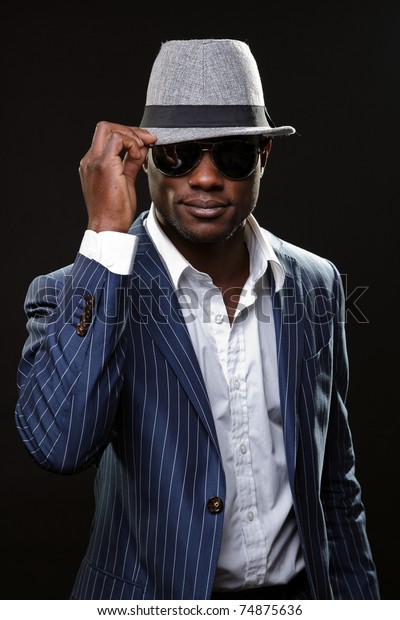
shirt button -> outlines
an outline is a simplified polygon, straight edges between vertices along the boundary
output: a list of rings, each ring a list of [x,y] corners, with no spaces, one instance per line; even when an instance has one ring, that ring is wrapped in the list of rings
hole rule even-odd
[[[245,454],[247,451],[246,445],[245,444],[241,444],[240,447],[240,452],[243,454]]]
[[[250,511],[247,513],[247,517],[248,521],[253,521],[254,519],[254,515],[252,511]]]
[[[240,381],[239,379],[235,379],[234,384],[236,389],[239,389],[240,385]]]
[[[215,321],[217,324],[221,324],[223,321],[223,315],[221,314],[217,314],[215,317]]]
[[[107,256],[103,258],[104,266],[109,267],[113,266],[114,260],[111,256]]]

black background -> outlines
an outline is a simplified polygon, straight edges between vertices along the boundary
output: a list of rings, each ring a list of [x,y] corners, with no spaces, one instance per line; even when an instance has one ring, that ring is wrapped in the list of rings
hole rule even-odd
[[[87,541],[93,507],[93,471],[65,478],[40,470],[27,453],[15,429],[16,368],[26,334],[23,300],[31,278],[73,261],[87,222],[78,174],[79,161],[89,147],[95,124],[102,119],[134,125],[141,121],[149,72],[162,41],[175,38],[225,37],[246,40],[258,61],[269,111],[276,124],[292,124],[299,134],[275,140],[255,213],[260,223],[285,239],[331,259],[344,276],[349,302],[346,322],[350,363],[349,413],[357,457],[357,473],[362,484],[368,530],[384,599],[398,599],[399,528],[395,510],[398,497],[398,427],[397,324],[398,300],[397,266],[398,250],[398,111],[400,7],[393,3],[355,3],[287,4],[219,5],[185,4],[147,10],[128,3],[85,13],[84,2],[64,13],[55,2],[53,11],[15,14],[3,10],[1,25],[1,93],[2,319],[2,400],[0,422],[1,522],[0,559],[2,566],[1,599],[67,599]],[[141,211],[150,206],[144,174],[138,183]]]

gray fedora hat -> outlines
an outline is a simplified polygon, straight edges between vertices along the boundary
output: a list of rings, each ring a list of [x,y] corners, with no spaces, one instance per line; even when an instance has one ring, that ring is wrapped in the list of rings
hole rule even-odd
[[[152,67],[148,85],[144,112],[140,125],[158,136],[157,144],[167,144],[177,142],[235,135],[262,135],[272,137],[289,135],[296,132],[292,126],[274,126],[266,110],[261,80],[255,59],[246,43],[233,39],[188,39],[186,40],[171,40],[163,43]]]

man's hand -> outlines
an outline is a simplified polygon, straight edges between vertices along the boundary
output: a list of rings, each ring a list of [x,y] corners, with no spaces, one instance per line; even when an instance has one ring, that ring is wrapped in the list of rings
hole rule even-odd
[[[149,145],[156,141],[156,136],[143,129],[102,121],[97,124],[90,149],[81,160],[79,170],[83,193],[88,213],[88,229],[98,232],[106,230],[110,231],[127,232],[135,219],[137,201],[136,197],[135,182],[138,173],[147,156]]]

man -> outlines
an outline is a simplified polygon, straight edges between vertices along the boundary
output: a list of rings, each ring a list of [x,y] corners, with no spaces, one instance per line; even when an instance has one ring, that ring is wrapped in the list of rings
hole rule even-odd
[[[90,149],[81,161],[80,174],[89,222],[74,264],[34,280],[25,299],[29,334],[20,363],[16,422],[25,445],[41,467],[66,475],[96,466],[96,506],[90,541],[70,596],[82,599],[194,599],[221,598],[284,599],[379,599],[376,573],[366,533],[364,509],[354,471],[354,455],[345,404],[348,376],[343,314],[344,300],[339,274],[333,263],[281,240],[259,226],[253,214],[273,137],[294,134],[292,126],[275,127],[267,114],[257,63],[245,43],[234,40],[172,40],[162,45],[151,72],[144,115],[139,128],[101,121],[97,126]],[[152,205],[137,218],[135,180],[142,168],[147,172]]]

